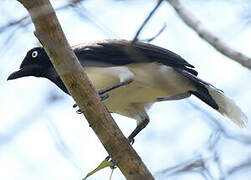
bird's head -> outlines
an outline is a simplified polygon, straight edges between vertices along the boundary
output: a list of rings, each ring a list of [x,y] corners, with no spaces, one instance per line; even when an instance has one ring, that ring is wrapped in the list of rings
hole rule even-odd
[[[20,66],[20,68],[18,71],[14,72],[9,76],[7,80],[11,80],[19,78],[28,76],[43,77],[47,77],[49,71],[51,71],[51,69],[54,69],[52,64],[47,54],[43,48],[41,47],[36,47],[28,51],[25,57]]]

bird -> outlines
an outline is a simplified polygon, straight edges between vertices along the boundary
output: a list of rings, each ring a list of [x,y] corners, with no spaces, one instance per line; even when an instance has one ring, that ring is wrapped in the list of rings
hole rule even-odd
[[[90,80],[100,95],[108,95],[102,99],[107,108],[110,112],[119,114],[136,120],[137,124],[136,127],[128,137],[129,141],[134,143],[134,139],[139,132],[146,127],[150,120],[147,111],[155,102],[177,100],[187,98],[192,94],[242,128],[246,125],[248,119],[239,107],[219,89],[207,82],[199,78],[194,66],[190,64],[179,55],[167,49],[151,44],[138,41],[134,42],[129,40],[107,39],[72,46],[73,51],[84,68]],[[46,78],[58,86],[63,91],[69,95],[69,92],[52,64],[48,55],[43,47],[35,47],[28,51],[20,66],[19,70],[10,74],[7,80],[11,80],[23,77],[32,76]]]

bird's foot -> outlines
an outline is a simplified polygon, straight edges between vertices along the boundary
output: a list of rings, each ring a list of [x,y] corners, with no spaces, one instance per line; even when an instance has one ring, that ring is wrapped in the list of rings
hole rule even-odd
[[[83,112],[82,113],[81,109],[79,109],[75,112],[78,114],[82,114]],[[76,108],[77,106],[77,104],[75,104],[74,103],[73,108]]]
[[[79,109],[75,112],[78,114],[82,114],[83,112],[82,113],[81,109]]]
[[[135,141],[135,139],[134,138],[130,138],[129,136],[128,140],[131,146],[132,145],[133,145]]]
[[[109,94],[99,94],[101,99],[101,101],[103,101],[107,99],[108,97],[109,99]]]
[[[102,94],[100,95],[101,101],[107,100],[105,99],[109,98],[109,95],[107,94]],[[82,113],[81,109],[79,109],[75,112],[78,114],[82,114],[83,112]],[[77,104],[75,104],[74,103],[73,108],[76,108],[77,106]]]
[[[105,159],[107,161],[111,161],[113,164],[114,165],[109,167],[112,169],[118,168],[117,167],[119,163],[114,161],[110,156],[109,154]]]

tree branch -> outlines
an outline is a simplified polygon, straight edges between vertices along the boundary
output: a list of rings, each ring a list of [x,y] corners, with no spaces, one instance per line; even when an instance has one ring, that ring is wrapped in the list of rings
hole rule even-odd
[[[133,44],[134,42],[138,40],[138,37],[144,27],[151,18],[156,11],[159,7],[163,1],[164,0],[158,0],[158,2],[151,12],[149,14],[146,19],[145,19],[143,23],[136,33],[136,34],[131,43]]]
[[[49,0],[18,0],[29,12],[36,29],[35,33],[48,54],[58,73],[65,84],[68,90],[80,108],[84,113],[87,120],[107,151],[114,161],[119,162],[118,166],[125,177],[129,180],[139,180],[137,179],[153,180],[152,176],[143,163],[140,158],[130,145],[106,109],[86,75],[67,41],[52,7]]]
[[[7,29],[11,27],[24,24],[24,26],[29,25],[31,23],[29,19],[29,17],[30,16],[26,15],[24,16],[19,19],[11,21],[4,25],[0,27],[0,33],[1,33]],[[73,0],[68,3],[57,8],[55,8],[55,11],[60,11],[66,9],[70,7],[74,7],[83,0]],[[28,22],[24,22],[27,20],[28,20]]]
[[[217,50],[226,56],[239,63],[243,66],[249,69],[251,69],[251,58],[235,50],[230,47],[224,42],[206,29],[199,20],[196,19],[194,15],[190,12],[181,4],[179,0],[167,0],[170,4],[176,11],[182,20],[200,36],[200,37],[206,41]]]

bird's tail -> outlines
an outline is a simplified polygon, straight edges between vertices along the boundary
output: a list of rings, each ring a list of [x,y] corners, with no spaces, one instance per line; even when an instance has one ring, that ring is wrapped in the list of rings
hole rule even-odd
[[[176,72],[177,71],[181,73],[195,84],[197,90],[193,91],[189,91],[196,96],[204,102],[219,112],[223,115],[227,117],[233,122],[239,126],[243,128],[244,128],[246,123],[248,120],[246,116],[242,111],[234,102],[234,101],[224,95],[222,91],[216,88],[210,84],[202,80],[195,75],[190,73],[185,70],[183,70],[176,68]]]
[[[246,127],[246,125],[245,125],[248,120],[246,116],[242,111],[235,103],[234,101],[224,95],[222,91],[219,90],[212,86],[208,86],[205,88],[207,88],[209,93],[212,97],[218,106],[218,107],[217,111],[221,113],[223,115],[227,117],[236,124],[242,128]]]

